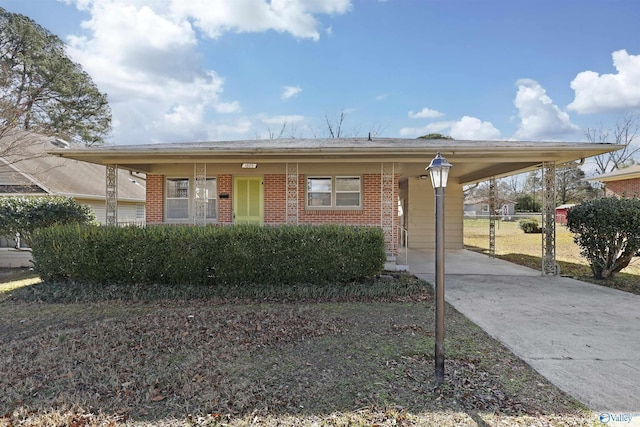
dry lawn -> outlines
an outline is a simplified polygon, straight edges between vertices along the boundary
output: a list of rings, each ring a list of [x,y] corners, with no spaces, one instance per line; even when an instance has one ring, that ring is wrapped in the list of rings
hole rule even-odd
[[[0,426],[117,426],[121,425],[188,426],[323,426],[426,426],[492,425],[501,426],[592,426],[597,417],[555,387],[459,313],[447,305],[446,384],[438,389],[433,386],[433,304],[429,288],[423,283],[412,296],[354,301],[288,303],[206,299],[62,302],[47,299],[46,284],[25,286],[32,290],[0,292]]]
[[[595,280],[586,259],[581,256],[579,247],[573,242],[573,236],[565,226],[557,225],[556,230],[556,257],[560,268],[561,274],[597,284],[640,294],[640,258],[635,258],[629,266],[611,280]],[[496,243],[495,252],[497,257],[536,269],[541,269],[542,238],[540,234],[525,234],[520,228],[518,222],[510,222],[496,221]],[[488,253],[489,245],[489,221],[480,219],[464,219],[464,243],[466,247],[483,252]]]

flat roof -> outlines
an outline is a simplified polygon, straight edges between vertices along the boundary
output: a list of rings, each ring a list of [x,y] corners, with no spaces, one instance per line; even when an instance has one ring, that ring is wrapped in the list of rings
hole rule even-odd
[[[99,164],[116,164],[122,168],[143,172],[148,171],[151,164],[172,163],[227,163],[257,161],[265,163],[281,163],[290,162],[309,163],[372,162],[395,162],[401,175],[412,175],[421,173],[438,151],[452,163],[451,178],[463,183],[482,181],[493,176],[499,177],[534,169],[544,162],[566,163],[617,150],[624,147],[616,144],[542,141],[436,140],[432,139],[374,138],[365,138],[282,139],[194,142],[104,146],[99,147],[55,149],[49,152],[54,155]]]

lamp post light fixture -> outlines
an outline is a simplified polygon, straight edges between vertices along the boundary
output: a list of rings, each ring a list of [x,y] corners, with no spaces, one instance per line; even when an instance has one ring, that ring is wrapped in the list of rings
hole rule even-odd
[[[444,214],[445,190],[447,183],[449,171],[452,166],[439,152],[432,161],[426,169],[430,174],[435,193],[435,278],[436,282],[435,287],[435,379],[437,387],[444,383],[444,361],[445,357],[444,340],[444,265],[445,258],[444,243]]]

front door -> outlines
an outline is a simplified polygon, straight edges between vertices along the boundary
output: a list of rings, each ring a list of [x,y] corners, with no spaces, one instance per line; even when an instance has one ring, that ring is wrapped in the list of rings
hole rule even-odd
[[[262,177],[234,177],[234,195],[233,199],[234,219],[234,223],[251,223],[262,224],[263,220],[263,181]]]

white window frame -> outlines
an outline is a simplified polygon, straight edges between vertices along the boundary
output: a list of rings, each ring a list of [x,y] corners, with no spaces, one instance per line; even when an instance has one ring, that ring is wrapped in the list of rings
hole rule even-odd
[[[188,177],[165,177],[165,192],[164,196],[165,202],[165,220],[168,222],[187,222],[191,220],[192,213],[191,204],[191,183],[192,179]],[[187,216],[175,218],[176,217],[169,217],[169,200],[186,200],[187,206]],[[187,182],[187,197],[169,197],[169,188],[168,181],[184,181],[185,179]]]
[[[215,183],[215,188],[212,195],[207,187],[205,194],[206,198],[206,220],[209,222],[218,222],[218,198],[217,191],[218,193],[217,177],[207,177],[206,180],[207,182],[212,181]],[[215,202],[214,216],[209,216],[209,208],[211,201]]]
[[[144,220],[146,216],[146,207],[144,203],[137,203],[136,206],[136,214],[135,216],[136,220]]]
[[[195,190],[195,181],[193,177],[177,176],[165,177],[164,212],[166,223],[191,223],[194,219],[194,208],[195,198],[194,194]],[[188,182],[187,198],[187,217],[173,218],[169,218],[168,200],[183,200],[186,198],[168,197],[168,181],[185,180]],[[207,190],[205,194],[207,206],[206,211],[206,221],[210,223],[214,223],[218,222],[219,211],[218,198],[218,187],[217,176],[209,176],[205,179],[208,181],[211,180],[215,182],[215,190],[212,194]],[[209,205],[213,200],[215,203],[215,217],[208,216],[209,208],[208,210]]]
[[[332,208],[333,204],[333,189],[334,191],[333,178],[330,176],[308,176],[306,182],[306,207],[314,209],[327,209]],[[329,194],[330,205],[314,205],[310,204],[309,193],[320,194]],[[329,191],[310,191],[309,187],[312,180],[328,180],[330,185]]]
[[[307,209],[312,210],[357,210],[362,209],[363,201],[362,177],[357,175],[344,175],[337,176],[317,175],[315,176],[307,176],[306,181],[305,205]],[[309,181],[314,179],[321,179],[330,180],[330,191],[314,191],[310,193],[330,193],[330,205],[320,206],[311,205],[309,198]],[[344,205],[338,206],[336,194],[353,194],[358,193],[358,205]],[[336,184],[339,179],[357,179],[359,183],[359,190],[337,190],[337,186]]]

